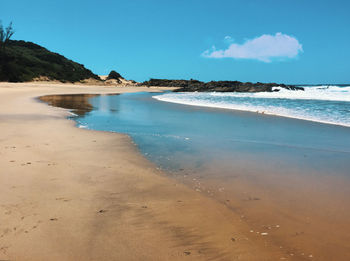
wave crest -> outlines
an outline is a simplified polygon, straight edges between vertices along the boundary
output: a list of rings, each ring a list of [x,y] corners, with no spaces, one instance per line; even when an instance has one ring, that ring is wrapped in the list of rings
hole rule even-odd
[[[295,91],[289,90],[279,87],[274,87],[275,92],[245,93],[218,93],[214,92],[204,93],[200,92],[194,93],[167,93],[160,95],[152,96],[157,100],[188,105],[247,111],[287,117],[332,124],[335,124],[350,127],[350,86],[345,87],[333,86],[315,86],[313,87],[305,87],[305,91]]]

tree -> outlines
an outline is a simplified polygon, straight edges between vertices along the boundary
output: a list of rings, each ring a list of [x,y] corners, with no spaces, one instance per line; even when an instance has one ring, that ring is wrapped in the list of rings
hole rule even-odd
[[[1,48],[5,48],[6,44],[7,44],[12,36],[13,36],[14,32],[12,24],[12,21],[4,30],[4,28],[1,21],[0,22],[0,46]]]

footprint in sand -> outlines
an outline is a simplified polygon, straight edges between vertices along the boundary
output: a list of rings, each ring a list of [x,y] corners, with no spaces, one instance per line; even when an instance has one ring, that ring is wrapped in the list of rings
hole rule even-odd
[[[59,197],[61,198],[57,198],[55,199],[61,201],[65,202],[69,202],[71,199],[63,198],[65,197]]]
[[[4,247],[0,247],[0,252],[4,253],[5,255],[7,253],[7,249],[10,247],[6,246]],[[8,260],[1,260],[4,261],[10,261]]]
[[[29,162],[25,162],[27,163],[22,163],[21,166],[31,165],[33,163]]]
[[[247,201],[255,201],[262,200],[260,198],[256,197],[249,197],[248,196]]]
[[[54,162],[46,164],[49,166],[54,166],[58,164]]]

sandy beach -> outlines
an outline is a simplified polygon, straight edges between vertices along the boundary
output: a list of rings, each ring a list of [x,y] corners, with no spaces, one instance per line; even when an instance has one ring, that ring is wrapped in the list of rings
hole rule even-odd
[[[350,78],[347,70],[350,66],[349,1],[221,1],[219,5],[212,1],[124,1],[101,1],[97,4],[91,1],[27,1],[14,0],[1,2],[3,13],[0,17],[0,261],[184,261],[188,260],[223,261],[350,261]]]
[[[91,131],[77,128],[74,122],[65,118],[70,114],[67,110],[51,107],[35,99],[35,97],[51,94],[89,93],[94,94],[131,92],[140,91],[159,91],[159,88],[86,86],[80,85],[37,83],[26,83],[18,84],[0,83],[0,92],[0,260],[261,260],[279,260],[287,255],[276,243],[268,241],[264,236],[252,236],[249,227],[235,212],[228,209],[225,205],[204,196],[176,181],[167,177],[141,155],[128,136],[120,134]]]

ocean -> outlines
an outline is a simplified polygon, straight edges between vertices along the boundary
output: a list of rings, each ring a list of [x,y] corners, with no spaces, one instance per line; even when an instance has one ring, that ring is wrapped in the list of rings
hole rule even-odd
[[[297,91],[289,90],[278,87],[274,87],[275,92],[245,93],[219,93],[215,92],[203,93],[169,93],[153,97],[159,100],[189,105],[219,108],[248,111],[301,119],[325,123],[341,125],[350,127],[350,86],[343,86],[321,85],[319,86],[303,86],[306,91]]]
[[[318,87],[307,87],[305,92],[283,90],[279,92],[264,93],[134,93],[117,95],[97,96],[89,99],[93,110],[83,115],[74,117],[80,127],[91,129],[124,133],[130,135],[143,154],[162,169],[175,172],[179,169],[195,170],[222,160],[218,165],[239,165],[247,160],[270,162],[266,167],[276,164],[284,164],[287,169],[302,167],[304,172],[317,171],[321,173],[337,173],[343,175],[350,175],[348,170],[350,154],[350,128],[346,127],[350,122],[350,92],[349,87]],[[327,157],[327,161],[318,161],[323,157]],[[320,122],[331,122],[334,124],[325,124]],[[309,120],[298,120],[302,118]],[[279,117],[284,115],[289,117]]]

